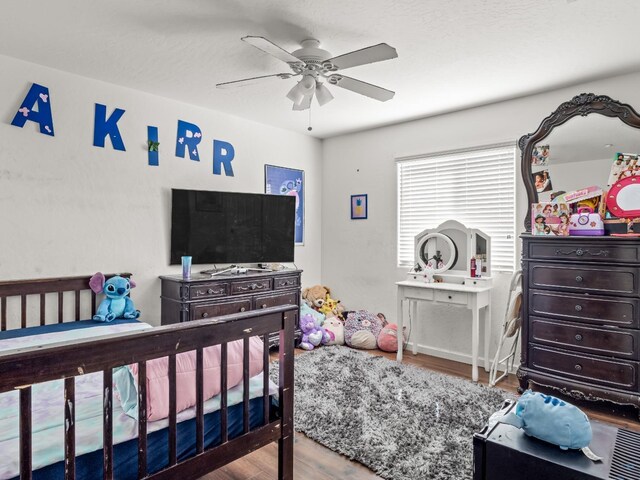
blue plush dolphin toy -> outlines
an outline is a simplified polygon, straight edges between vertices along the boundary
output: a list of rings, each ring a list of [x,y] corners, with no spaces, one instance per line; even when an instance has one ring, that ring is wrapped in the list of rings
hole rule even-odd
[[[89,282],[90,288],[97,294],[104,293],[106,296],[100,304],[92,320],[108,322],[118,318],[132,319],[140,317],[140,311],[135,309],[133,302],[128,295],[131,289],[136,286],[132,280],[119,276],[113,276],[108,281],[100,271],[92,276]]]
[[[575,406],[555,397],[527,390],[523,394],[517,403],[515,413],[509,413],[497,421],[501,423],[507,423],[522,429],[526,434],[556,445],[562,450],[573,449],[580,449],[591,459],[595,461],[601,459],[593,454],[588,448],[592,438],[592,429],[588,418],[585,413]]]

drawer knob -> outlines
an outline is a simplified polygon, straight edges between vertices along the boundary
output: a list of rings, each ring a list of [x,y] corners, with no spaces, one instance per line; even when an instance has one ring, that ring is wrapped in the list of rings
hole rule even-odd
[[[262,308],[264,309],[267,308],[267,304],[262,304],[261,307]]]
[[[210,315],[206,312],[203,312],[202,315],[203,318],[206,318]]]
[[[246,307],[241,307],[240,310],[240,312],[244,312],[246,311]]]
[[[576,279],[576,282],[581,282],[583,281],[583,277],[578,275],[575,279]]]
[[[574,368],[576,371],[580,371],[582,370],[582,366],[580,364],[576,364],[574,367]]]
[[[452,296],[450,295],[449,294],[448,299],[452,299]]]
[[[583,308],[581,305],[575,305],[575,309],[577,312],[581,312]]]
[[[576,334],[575,336],[575,340],[578,341],[582,341],[583,339],[583,338],[582,334]]]
[[[582,256],[584,255],[584,251],[581,249],[577,249],[576,251],[576,255],[578,256]]]

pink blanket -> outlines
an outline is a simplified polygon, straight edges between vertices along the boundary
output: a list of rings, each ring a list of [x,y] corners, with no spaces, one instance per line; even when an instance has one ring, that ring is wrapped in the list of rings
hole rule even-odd
[[[168,357],[162,357],[147,362],[147,419],[156,420],[168,417],[169,413]],[[176,398],[177,412],[196,406],[196,352],[192,351],[176,355]],[[220,345],[203,349],[204,391],[204,401],[220,393],[221,389]],[[241,383],[243,379],[243,340],[228,342],[228,368],[227,383],[229,389]],[[250,344],[249,378],[259,374],[263,369],[263,341],[258,337],[251,337]],[[138,363],[129,367],[137,386],[138,374]]]

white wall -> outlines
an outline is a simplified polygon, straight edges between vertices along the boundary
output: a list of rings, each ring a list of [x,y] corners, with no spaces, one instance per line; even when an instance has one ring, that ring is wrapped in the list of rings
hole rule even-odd
[[[321,141],[309,137],[141,92],[0,56],[0,280],[91,274],[96,271],[111,272],[131,271],[139,286],[132,295],[147,322],[159,324],[160,302],[160,275],[179,272],[179,267],[169,267],[170,205],[170,188],[255,192],[264,193],[264,163],[304,169],[306,182],[306,222],[305,245],[296,247],[295,262],[304,271],[304,284],[319,284],[321,276]],[[49,87],[54,118],[55,138],[37,133],[33,121],[18,129],[10,124],[32,81]],[[106,148],[93,147],[94,103],[106,103],[109,114],[115,107],[127,110],[119,123],[127,152],[113,150],[107,138]],[[175,157],[177,119],[194,123],[202,129],[203,138],[199,147],[201,162]],[[234,144],[236,156],[232,163],[235,177],[212,175],[212,143],[214,138]],[[160,163],[158,167],[148,167],[146,145],[147,125],[159,126]]]
[[[517,140],[524,134],[534,131],[542,119],[556,109],[559,104],[582,92],[605,94],[640,108],[640,73],[598,81],[519,99],[333,138],[324,141],[323,156],[322,280],[348,308],[365,308],[375,312],[382,311],[395,322],[396,310],[396,291],[394,282],[405,278],[405,270],[396,267],[397,195],[395,157],[464,148]],[[425,353],[440,349],[457,353],[450,357],[468,362],[471,349],[470,314],[459,308],[444,306],[422,307],[418,314],[425,326],[418,341]],[[510,274],[497,274],[493,294],[492,329],[492,353],[496,346],[505,311]],[[350,194],[369,194],[369,220],[350,220],[349,202]],[[526,208],[526,196],[520,179],[518,158],[517,174],[517,227],[521,228]]]

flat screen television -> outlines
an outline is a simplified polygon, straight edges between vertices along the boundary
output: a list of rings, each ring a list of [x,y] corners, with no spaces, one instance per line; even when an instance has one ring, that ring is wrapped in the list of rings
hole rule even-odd
[[[291,196],[172,189],[172,211],[170,264],[181,264],[181,256],[192,256],[193,264],[268,263],[294,262],[295,205],[295,198]]]

